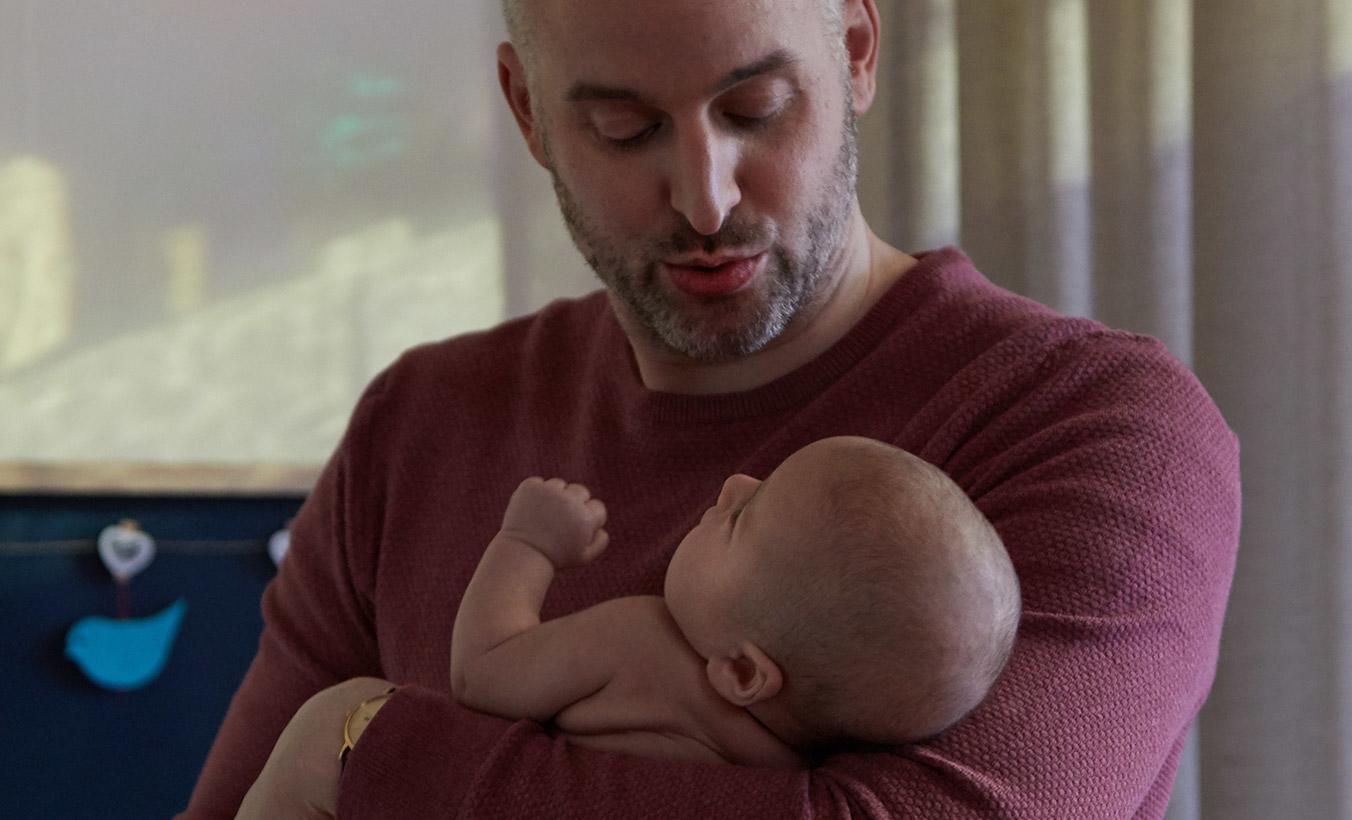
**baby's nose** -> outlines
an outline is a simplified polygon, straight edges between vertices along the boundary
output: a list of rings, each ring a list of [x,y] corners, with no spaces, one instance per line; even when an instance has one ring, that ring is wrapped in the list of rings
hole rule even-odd
[[[738,473],[731,476],[725,481],[719,501],[722,503],[740,498],[749,493],[759,484],[758,480],[750,476]]]

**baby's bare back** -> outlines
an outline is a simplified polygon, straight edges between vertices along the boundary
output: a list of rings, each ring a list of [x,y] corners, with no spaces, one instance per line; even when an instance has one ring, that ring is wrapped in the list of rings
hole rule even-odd
[[[768,766],[802,766],[799,756],[745,711],[723,700],[712,688],[705,677],[705,662],[687,643],[660,596],[634,596],[607,601],[597,606],[605,626],[598,638],[612,642],[613,656],[617,659],[610,681],[594,693],[562,709],[552,721],[574,746],[655,757]]]

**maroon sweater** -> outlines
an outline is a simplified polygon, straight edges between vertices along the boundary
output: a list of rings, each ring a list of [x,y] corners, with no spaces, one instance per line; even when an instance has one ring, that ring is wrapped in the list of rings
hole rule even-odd
[[[560,302],[495,329],[413,349],[375,380],[359,402],[345,437],[293,526],[291,552],[262,599],[266,625],[257,654],[219,732],[186,815],[231,818],[287,720],[311,693],[352,676],[375,675],[406,685],[387,703],[350,757],[340,785],[339,817],[682,818],[908,817],[1157,818],[1163,814],[1186,733],[1210,687],[1236,551],[1240,511],[1237,441],[1196,379],[1157,341],[1059,314],[990,284],[957,249],[927,253],[850,332],[820,358],[783,378],[748,392],[696,397],[648,391],[603,293]],[[545,620],[621,595],[660,594],[668,557],[733,472],[763,477],[791,453],[815,439],[847,434],[871,437],[908,449],[944,469],[974,500],[1002,535],[1021,581],[1024,612],[1012,660],[986,702],[960,725],[927,744],[889,750],[842,750],[804,772],[673,762],[573,749],[531,721],[512,722],[463,709],[449,695],[449,643],[458,603],[518,481],[534,473],[584,483],[608,505],[611,548],[597,563],[560,573],[544,602]]]

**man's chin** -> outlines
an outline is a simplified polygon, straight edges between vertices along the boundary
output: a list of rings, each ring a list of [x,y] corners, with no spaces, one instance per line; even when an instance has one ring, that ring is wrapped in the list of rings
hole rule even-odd
[[[670,328],[658,329],[655,335],[660,343],[669,351],[701,364],[722,364],[741,359],[761,351],[771,343],[777,334],[768,329],[758,328],[759,332],[749,334],[744,326],[731,331],[708,328],[697,329],[687,327],[677,331]]]
[[[756,288],[718,299],[700,298],[654,283],[658,291],[640,299],[637,294],[622,295],[614,286],[610,288],[611,302],[626,315],[632,328],[644,332],[654,346],[681,357],[702,364],[721,364],[749,356],[767,347],[782,333],[765,302],[766,296]]]

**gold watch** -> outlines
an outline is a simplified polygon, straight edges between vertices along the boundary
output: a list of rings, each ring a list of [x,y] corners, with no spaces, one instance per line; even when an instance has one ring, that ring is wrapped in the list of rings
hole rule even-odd
[[[343,745],[338,754],[341,769],[345,765],[347,757],[369,722],[373,719],[380,709],[395,691],[397,687],[391,687],[383,693],[363,701],[356,707],[347,713],[343,731],[344,737]]]

